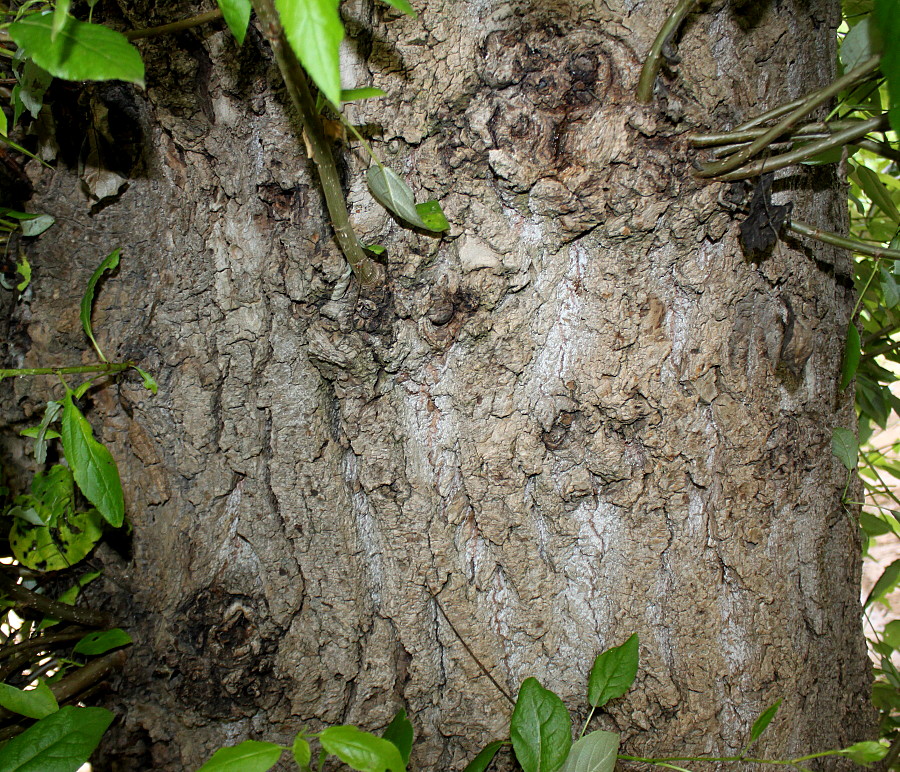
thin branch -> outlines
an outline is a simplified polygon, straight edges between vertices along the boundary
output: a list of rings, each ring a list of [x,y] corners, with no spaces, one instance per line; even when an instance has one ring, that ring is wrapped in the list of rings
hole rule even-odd
[[[99,363],[91,365],[64,367],[19,368],[13,369],[0,369],[0,380],[11,377],[18,377],[40,375],[53,375],[60,376],[70,374],[89,373],[116,374],[124,371],[134,366],[132,362],[123,363]]]
[[[745,149],[722,161],[702,165],[697,177],[719,177],[740,167],[764,149],[773,141],[786,133],[800,120],[806,115],[828,101],[842,91],[868,76],[879,66],[881,56],[872,56],[857,68],[825,87],[811,94],[796,108],[790,112],[779,122]]]
[[[766,127],[757,126],[743,129],[709,134],[688,134],[685,139],[692,147],[699,148],[713,147],[753,141],[768,131]],[[784,137],[792,139],[826,136],[831,136],[834,130],[841,130],[864,122],[860,120],[844,120],[846,121],[818,122],[810,123],[799,127]]]
[[[499,692],[514,706],[515,702],[511,696],[497,681],[477,657],[456,628],[443,608],[437,597],[432,592],[431,596],[442,615],[466,651]]]
[[[879,142],[868,139],[862,139],[851,143],[853,145],[867,151],[881,156],[900,165],[900,152],[892,147],[886,142]]]
[[[887,116],[883,115],[868,120],[836,133],[825,139],[811,142],[784,154],[762,159],[746,166],[741,167],[733,171],[715,176],[715,181],[735,181],[774,171],[809,159],[828,150],[842,146],[862,137],[871,132],[887,128]],[[721,162],[727,165],[731,158]],[[696,176],[707,176],[701,172]]]
[[[0,591],[17,603],[40,612],[54,619],[64,620],[94,627],[106,627],[110,625],[112,620],[111,616],[105,613],[86,608],[66,604],[33,592],[18,584],[3,573],[0,573]]]
[[[654,42],[642,68],[637,91],[637,99],[639,103],[647,104],[651,101],[655,82],[663,61],[662,50],[667,42],[698,2],[698,0],[679,0],[678,4],[666,20]]]
[[[253,6],[262,25],[263,31],[271,46],[290,97],[301,118],[316,166],[336,237],[341,249],[358,279],[365,284],[372,284],[379,278],[378,265],[364,253],[351,225],[339,176],[332,154],[330,145],[324,135],[321,121],[311,94],[305,73],[286,39],[272,0],[253,0]]]
[[[847,249],[853,252],[883,259],[900,260],[900,250],[878,247],[828,231],[819,230],[800,221],[792,220],[787,224],[790,230],[800,235],[806,236],[831,245]]]
[[[128,40],[133,40],[160,36],[175,33],[211,22],[222,18],[222,13],[220,9],[211,11],[175,22],[151,28],[132,30],[123,33]]]

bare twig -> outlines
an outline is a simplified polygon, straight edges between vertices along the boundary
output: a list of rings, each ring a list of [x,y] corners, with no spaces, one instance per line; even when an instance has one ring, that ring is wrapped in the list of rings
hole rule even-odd
[[[687,16],[693,9],[699,0],[679,0],[678,4],[666,20],[654,42],[642,68],[637,91],[637,101],[645,104],[651,102],[655,81],[663,61],[662,50],[666,44]]]
[[[835,233],[814,228],[800,221],[791,220],[787,227],[795,233],[815,239],[831,245],[847,249],[853,252],[877,258],[892,260],[900,260],[900,250],[879,247],[854,239],[845,237]]]
[[[22,605],[36,610],[54,619],[64,620],[95,627],[108,627],[111,623],[111,616],[105,613],[60,602],[33,592],[18,584],[3,573],[0,573],[0,592],[5,593],[9,598]]]
[[[154,37],[175,33],[211,22],[222,18],[222,13],[220,9],[211,11],[171,23],[150,28],[127,31],[123,33],[127,39],[132,40]]]

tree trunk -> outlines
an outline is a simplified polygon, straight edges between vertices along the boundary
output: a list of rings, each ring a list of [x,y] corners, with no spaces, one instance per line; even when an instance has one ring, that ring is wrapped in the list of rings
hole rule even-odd
[[[843,337],[854,299],[849,255],[830,247],[787,239],[761,264],[746,262],[737,243],[738,221],[717,200],[733,190],[694,179],[686,131],[730,126],[823,84],[833,76],[836,1],[717,2],[689,18],[679,38],[681,61],[663,70],[652,105],[636,104],[639,68],[671,3],[428,0],[415,20],[369,0],[353,0],[342,9],[351,35],[345,51],[345,86],[382,86],[389,96],[347,108],[355,123],[376,125],[373,147],[424,199],[439,199],[453,228],[443,237],[405,230],[372,201],[364,187],[365,155],[355,146],[337,146],[359,239],[387,246],[386,284],[338,292],[345,266],[269,50],[253,28],[240,51],[221,24],[139,43],[149,71],[146,93],[115,85],[57,87],[54,115],[61,139],[56,171],[29,166],[37,192],[29,209],[54,213],[59,223],[33,246],[34,298],[14,311],[20,335],[9,347],[28,364],[68,364],[83,350],[76,303],[91,271],[113,247],[123,247],[122,267],[99,292],[93,325],[108,356],[133,359],[156,376],[161,392],[152,398],[133,376],[93,393],[90,418],[119,461],[134,536],[131,556],[101,549],[109,605],[136,639],[114,700],[120,716],[99,769],[181,771],[197,767],[218,747],[250,737],[288,743],[298,729],[342,722],[377,731],[405,706],[418,733],[411,769],[460,771],[483,743],[507,736],[510,706],[466,650],[435,601],[486,669],[513,696],[524,677],[535,676],[584,720],[587,672],[598,652],[639,633],[641,665],[635,687],[596,722],[620,733],[632,754],[733,753],[745,746],[754,717],[780,697],[785,703],[758,751],[774,758],[837,747],[871,736],[867,662],[860,626],[858,525],[841,504],[847,474],[829,450],[832,428],[854,424],[852,394],[836,392]],[[775,183],[777,202],[793,201],[796,217],[833,230],[846,225],[846,197],[833,166],[795,170]],[[92,209],[77,172],[91,135],[128,187]],[[206,9],[189,2],[122,0],[122,27],[152,27]],[[14,383],[15,420],[40,403],[53,384]]]

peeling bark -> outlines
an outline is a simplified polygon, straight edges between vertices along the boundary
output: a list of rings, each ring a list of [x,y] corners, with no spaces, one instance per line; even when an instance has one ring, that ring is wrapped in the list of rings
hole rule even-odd
[[[829,451],[832,427],[854,425],[852,396],[835,394],[843,338],[853,299],[850,260],[842,251],[788,239],[758,266],[742,259],[737,222],[716,202],[722,187],[693,180],[685,131],[734,124],[829,80],[838,10],[832,2],[721,3],[690,17],[680,38],[681,64],[664,70],[651,106],[633,99],[642,59],[665,15],[665,3],[429,1],[417,21],[361,0],[347,5],[346,86],[378,84],[389,97],[347,108],[355,122],[381,124],[375,147],[424,199],[439,198],[453,228],[444,238],[401,230],[365,193],[362,154],[340,148],[353,223],[364,242],[388,246],[387,284],[331,296],[345,269],[268,50],[253,28],[241,51],[220,25],[140,43],[149,70],[146,94],[91,86],[78,99],[61,93],[55,110],[84,115],[86,99],[111,101],[109,124],[129,119],[127,190],[92,214],[70,153],[55,171],[29,167],[37,191],[30,207],[55,214],[59,224],[33,247],[34,299],[15,308],[9,355],[30,365],[68,363],[82,346],[74,296],[102,256],[121,245],[122,265],[98,295],[94,326],[104,352],[140,362],[161,384],[155,399],[130,378],[95,393],[91,418],[119,461],[134,532],[130,561],[103,550],[109,607],[136,638],[115,700],[123,722],[113,730],[103,769],[194,769],[218,746],[250,737],[285,742],[301,727],[343,722],[378,730],[403,705],[417,728],[412,769],[459,771],[483,743],[506,733],[510,707],[464,650],[431,599],[435,594],[475,654],[510,692],[534,675],[584,718],[585,678],[595,654],[638,631],[642,662],[636,686],[601,719],[635,755],[737,752],[757,714],[781,696],[786,702],[761,747],[771,757],[837,747],[871,735],[867,664],[860,626],[858,528],[839,504],[846,476]],[[831,168],[794,171],[774,182],[776,203],[792,201],[798,218],[831,231],[846,224],[845,197]],[[187,2],[119,2],[128,27],[152,26],[198,11]],[[39,405],[42,385],[3,383],[8,422]]]

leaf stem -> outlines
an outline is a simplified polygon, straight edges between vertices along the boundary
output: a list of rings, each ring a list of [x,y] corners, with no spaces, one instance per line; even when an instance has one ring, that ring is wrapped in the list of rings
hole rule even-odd
[[[853,252],[877,258],[892,260],[900,260],[900,250],[874,246],[858,240],[842,236],[833,232],[820,230],[797,220],[791,220],[787,227],[792,231],[800,235],[806,236],[831,245],[847,249]]]
[[[697,3],[699,0],[679,0],[678,4],[668,17],[656,38],[642,68],[637,91],[637,99],[639,103],[647,104],[651,101],[655,82],[663,61],[662,50],[665,45]]]
[[[845,89],[872,73],[880,65],[880,56],[872,56],[860,66],[823,88],[809,95],[794,109],[745,149],[722,161],[702,165],[697,177],[719,177],[740,167],[764,149],[773,141],[787,132],[803,117],[832,98]]]
[[[133,40],[160,36],[175,33],[211,22],[222,18],[222,11],[218,9],[174,22],[150,28],[130,30],[123,33],[128,40]]]
[[[378,265],[364,253],[351,225],[339,176],[329,144],[325,137],[321,122],[303,69],[285,37],[273,0],[253,0],[253,6],[262,25],[263,32],[271,46],[280,71],[292,101],[300,115],[318,173],[337,241],[355,274],[362,284],[373,284],[379,277]]]

